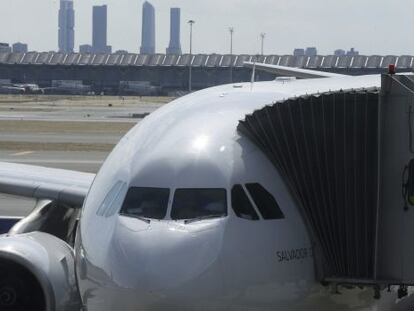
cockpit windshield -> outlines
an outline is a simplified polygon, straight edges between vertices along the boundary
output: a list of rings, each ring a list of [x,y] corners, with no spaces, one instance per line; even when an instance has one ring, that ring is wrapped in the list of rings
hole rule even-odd
[[[171,213],[171,218],[175,220],[181,220],[188,219],[222,217],[227,216],[227,208],[226,189],[216,189],[178,189],[175,191]]]
[[[140,218],[140,217],[152,219],[164,219],[166,215],[168,204],[170,190],[167,188],[157,188],[135,187],[131,187],[128,191],[122,207],[120,211],[121,215]]]

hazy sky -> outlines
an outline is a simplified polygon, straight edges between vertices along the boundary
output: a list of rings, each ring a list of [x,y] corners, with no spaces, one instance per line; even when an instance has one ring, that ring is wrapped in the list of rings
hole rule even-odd
[[[243,0],[152,0],[156,13],[157,52],[164,53],[169,41],[169,8],[175,6],[182,8],[182,50],[188,52],[189,30],[186,20],[194,19],[194,53],[226,53],[230,50],[228,26],[233,26],[235,30],[234,39],[234,53],[254,54],[260,51],[259,33],[266,32],[265,54],[278,54],[291,53],[294,47],[316,46],[321,54],[333,53],[333,49],[355,47],[363,54],[414,54],[414,16],[414,0],[409,0]],[[59,7],[59,0],[0,0],[0,42],[12,43],[18,41],[27,42],[31,50],[43,51],[57,49],[57,14]],[[139,51],[141,35],[141,11],[143,0],[74,0],[76,13],[75,40],[75,49],[81,44],[91,43],[92,5],[108,4],[108,44],[112,45],[114,50],[123,49],[133,52]]]

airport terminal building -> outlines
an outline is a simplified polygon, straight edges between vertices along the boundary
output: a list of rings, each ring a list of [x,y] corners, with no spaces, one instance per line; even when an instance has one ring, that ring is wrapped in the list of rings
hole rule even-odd
[[[42,87],[50,87],[60,81],[65,81],[66,85],[73,85],[69,92],[76,93],[79,85],[84,90],[91,90],[94,94],[147,95],[164,95],[187,90],[189,81],[189,66],[192,66],[192,89],[199,89],[232,82],[246,82],[251,81],[251,70],[243,66],[244,62],[257,62],[276,65],[321,70],[344,74],[356,75],[382,73],[391,64],[395,64],[398,71],[412,71],[414,63],[414,57],[406,55],[402,56],[389,55],[385,56],[375,55],[371,56],[357,55],[352,56],[346,55],[341,56],[329,55],[325,56],[317,55],[313,56],[273,55],[239,55],[201,54],[195,55],[149,54],[116,53],[108,54],[78,53],[34,52],[26,53],[0,53],[0,81],[8,81],[12,83],[35,83]],[[256,72],[256,81],[273,80],[275,76],[265,72]],[[58,87],[53,89],[58,92]]]

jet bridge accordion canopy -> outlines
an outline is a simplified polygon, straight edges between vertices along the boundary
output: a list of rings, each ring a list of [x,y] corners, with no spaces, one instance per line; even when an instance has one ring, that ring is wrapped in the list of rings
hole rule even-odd
[[[239,132],[248,137],[268,156],[285,180],[297,202],[314,241],[320,259],[318,273],[321,278],[374,279],[377,211],[378,163],[378,109],[379,93],[377,89],[356,90],[333,92],[295,98],[275,103],[253,113],[240,122],[238,128]]]

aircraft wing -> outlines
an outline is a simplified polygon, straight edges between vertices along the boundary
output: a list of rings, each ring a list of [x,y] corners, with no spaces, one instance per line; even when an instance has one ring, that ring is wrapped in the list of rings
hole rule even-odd
[[[281,76],[288,76],[307,79],[308,78],[322,78],[339,77],[344,75],[327,72],[321,71],[304,69],[291,67],[280,66],[261,63],[244,62],[244,66],[250,68],[255,67],[256,70],[260,70],[264,71]]]
[[[8,194],[25,197],[29,197],[39,199],[46,199],[55,200],[74,207],[81,207],[94,178],[95,174],[73,171],[41,167],[29,165],[0,162],[0,193]]]

